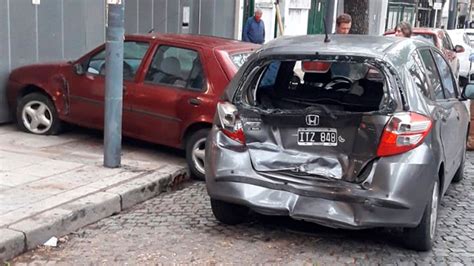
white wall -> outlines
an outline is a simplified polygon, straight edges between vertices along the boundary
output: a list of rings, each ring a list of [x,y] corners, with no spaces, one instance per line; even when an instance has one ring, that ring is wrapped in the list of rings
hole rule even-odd
[[[276,11],[273,0],[256,0],[255,3],[255,7],[258,8],[262,9],[263,12],[262,19],[264,21],[265,27],[265,42],[267,42],[273,39],[274,39],[275,20],[276,12]]]
[[[287,0],[282,7],[284,10],[284,14],[285,18],[284,23],[284,31],[285,35],[306,35],[307,31],[309,11],[311,7],[311,0]]]
[[[382,35],[385,31],[385,27],[387,15],[388,4],[388,0],[378,0],[374,1],[370,1],[369,6],[369,35]]]

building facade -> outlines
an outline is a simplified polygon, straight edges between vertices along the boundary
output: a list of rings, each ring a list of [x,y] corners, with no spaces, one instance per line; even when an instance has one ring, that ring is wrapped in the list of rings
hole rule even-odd
[[[261,8],[264,13],[263,18],[266,28],[266,42],[283,34],[288,35],[321,34],[325,32],[324,21],[329,34],[335,32],[336,17],[343,12],[351,14],[354,20],[352,33],[379,35],[389,28],[395,27],[398,22],[404,20],[418,26],[429,26],[442,25],[444,13],[450,0],[272,0],[125,0],[125,29],[127,34],[155,32],[203,34],[237,39],[241,39],[243,25],[248,17],[252,16],[255,8]],[[106,9],[106,0],[44,0],[34,5],[32,0],[0,0],[0,123],[8,121],[9,117],[5,95],[5,84],[11,69],[28,64],[61,60],[73,60],[105,41]],[[283,32],[279,31],[277,15],[279,8]],[[452,0],[464,3],[469,0]],[[467,8],[463,7],[462,12],[466,13]],[[445,9],[439,9],[440,3]]]
[[[62,60],[73,60],[77,58],[105,41],[106,7],[106,0],[44,0],[34,5],[32,0],[0,0],[0,124],[10,120],[5,93],[5,86],[10,71],[18,67],[28,64]],[[235,17],[239,15],[240,0],[125,0],[125,28],[127,34],[140,33],[146,33],[153,29],[156,32],[189,33],[212,35],[233,38],[238,37]]]

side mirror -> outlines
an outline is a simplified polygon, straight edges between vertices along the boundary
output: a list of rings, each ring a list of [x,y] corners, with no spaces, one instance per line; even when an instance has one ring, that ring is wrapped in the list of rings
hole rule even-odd
[[[466,85],[463,91],[463,94],[462,94],[465,99],[469,99],[474,100],[474,83],[470,83]]]
[[[85,74],[84,68],[83,68],[82,64],[78,63],[73,65],[75,73],[78,75],[82,75]]]
[[[456,45],[454,49],[455,52],[457,53],[461,53],[465,52],[465,48],[464,47],[460,45]]]

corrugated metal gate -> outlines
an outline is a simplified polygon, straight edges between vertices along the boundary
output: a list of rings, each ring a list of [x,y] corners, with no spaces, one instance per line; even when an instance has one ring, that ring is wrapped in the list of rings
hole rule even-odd
[[[105,0],[42,0],[40,5],[33,5],[31,0],[0,0],[0,123],[8,121],[8,113],[5,95],[5,84],[11,69],[27,64],[65,59],[74,59],[97,46],[105,41]],[[146,33],[154,27],[155,32],[187,32],[235,38],[235,28],[236,0],[126,0],[125,28],[127,33]]]
[[[126,0],[126,15],[125,28],[127,33],[146,33],[152,29],[156,32],[189,33],[235,38],[235,29],[236,0]]]
[[[0,0],[0,122],[5,122],[8,118],[7,106],[5,96],[5,83],[9,73],[14,68],[27,64],[69,58],[75,58],[104,41],[104,20],[105,8],[104,1],[90,0],[43,0],[40,5],[33,5],[31,0]]]

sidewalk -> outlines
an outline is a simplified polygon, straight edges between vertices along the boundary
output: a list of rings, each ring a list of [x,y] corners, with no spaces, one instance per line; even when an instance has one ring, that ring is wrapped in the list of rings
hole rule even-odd
[[[11,258],[46,241],[53,236],[60,237],[88,224],[93,223],[105,217],[115,214],[136,204],[157,195],[180,182],[187,177],[185,160],[171,151],[160,153],[160,147],[152,144],[124,145],[122,152],[122,168],[110,169],[102,167],[103,156],[101,136],[84,129],[75,129],[57,136],[38,136],[21,132],[12,125],[0,125],[0,262]]]

